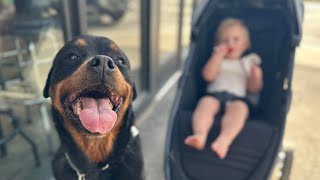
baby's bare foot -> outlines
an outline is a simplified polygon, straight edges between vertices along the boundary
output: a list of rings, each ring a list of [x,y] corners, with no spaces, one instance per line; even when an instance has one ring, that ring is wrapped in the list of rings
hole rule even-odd
[[[205,144],[205,138],[195,134],[195,135],[188,136],[185,140],[185,144],[186,144],[199,150],[202,150],[204,148]]]
[[[214,141],[211,145],[211,149],[216,152],[216,153],[220,159],[224,159],[227,154],[229,147],[228,143],[227,143],[220,139],[218,139]]]

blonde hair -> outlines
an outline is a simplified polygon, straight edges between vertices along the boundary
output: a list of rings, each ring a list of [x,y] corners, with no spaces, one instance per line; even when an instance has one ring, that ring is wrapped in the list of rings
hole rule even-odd
[[[251,46],[249,32],[247,27],[241,20],[234,18],[228,18],[224,20],[219,24],[216,34],[216,43],[218,44],[220,41],[221,35],[225,29],[235,26],[239,26],[239,27],[243,28],[244,32],[245,37],[246,36],[248,48]]]

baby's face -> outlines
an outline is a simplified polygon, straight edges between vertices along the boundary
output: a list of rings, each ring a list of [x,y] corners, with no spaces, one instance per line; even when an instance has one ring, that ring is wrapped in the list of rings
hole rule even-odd
[[[240,58],[244,52],[248,47],[248,39],[246,35],[245,30],[244,28],[238,25],[234,25],[225,29],[221,34],[219,44],[225,44],[229,50],[226,56],[226,58],[231,59],[240,59]]]

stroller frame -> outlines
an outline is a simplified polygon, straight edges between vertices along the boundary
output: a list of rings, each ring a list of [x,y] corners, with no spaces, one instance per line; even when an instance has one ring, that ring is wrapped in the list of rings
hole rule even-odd
[[[202,0],[194,15],[192,25],[191,42],[182,75],[179,81],[176,97],[169,119],[165,153],[165,174],[167,180],[212,179],[269,179],[274,166],[277,161],[278,153],[281,149],[282,142],[286,121],[286,117],[290,107],[292,94],[291,85],[294,62],[295,49],[300,43],[302,36],[303,3],[299,0]],[[198,151],[183,144],[183,140],[191,131],[191,119],[192,113],[198,100],[204,93],[206,84],[200,75],[203,67],[210,55],[213,46],[215,30],[221,20],[228,17],[235,17],[241,19],[249,27],[252,47],[251,51],[256,52],[262,57],[262,67],[264,74],[264,86],[257,105],[250,108],[250,116],[243,130],[232,144],[228,155],[224,160],[220,160],[208,147],[202,151]],[[207,139],[215,138],[219,132],[221,116],[217,116],[213,127]]]

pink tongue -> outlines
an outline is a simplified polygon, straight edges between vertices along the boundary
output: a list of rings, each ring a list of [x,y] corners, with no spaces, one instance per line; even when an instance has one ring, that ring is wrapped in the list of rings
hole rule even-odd
[[[82,109],[79,114],[80,120],[83,126],[89,131],[93,133],[99,132],[98,133],[102,134],[106,133],[112,129],[114,125],[117,118],[117,114],[113,111],[112,110],[109,104],[110,100],[108,98],[102,99],[87,98],[81,97],[80,100],[82,104]]]

